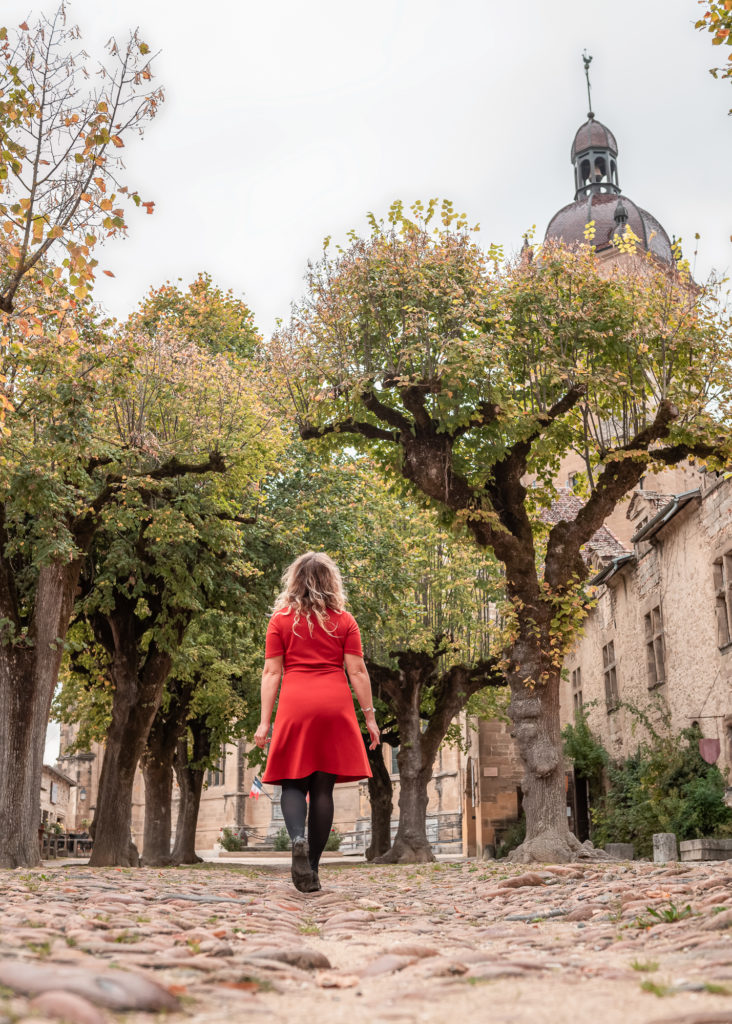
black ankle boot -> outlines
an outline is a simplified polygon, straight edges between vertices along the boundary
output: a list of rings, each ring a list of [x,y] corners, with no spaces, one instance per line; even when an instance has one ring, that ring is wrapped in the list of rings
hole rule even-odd
[[[291,874],[293,883],[300,892],[308,892],[313,891],[314,880],[312,869],[309,862],[309,847],[306,839],[300,836],[292,840],[292,861]]]

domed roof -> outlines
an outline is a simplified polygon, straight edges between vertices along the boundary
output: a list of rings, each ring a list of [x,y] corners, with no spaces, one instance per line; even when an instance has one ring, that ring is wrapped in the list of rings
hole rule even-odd
[[[668,263],[674,262],[670,240],[662,225],[651,215],[625,196],[609,193],[591,193],[560,209],[551,220],[546,231],[546,239],[561,240],[565,245],[586,244],[585,229],[587,224],[594,220],[594,235],[589,241],[599,251],[608,249],[613,243],[613,237],[617,230],[623,228],[623,220],[615,218],[616,209],[620,202],[627,216],[627,224],[644,247]]]
[[[618,155],[618,147],[614,136],[608,128],[591,116],[578,130],[573,141],[571,152],[571,161],[574,162],[577,154],[589,149],[609,149],[613,157]]]

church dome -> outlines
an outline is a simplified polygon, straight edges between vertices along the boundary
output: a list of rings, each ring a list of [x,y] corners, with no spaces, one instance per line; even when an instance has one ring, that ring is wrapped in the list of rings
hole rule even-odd
[[[576,132],[571,149],[571,161],[574,167],[575,189],[574,201],[561,209],[553,216],[546,230],[546,239],[560,240],[568,246],[590,242],[599,251],[610,249],[616,237],[622,236],[629,227],[645,249],[671,264],[674,259],[670,240],[662,225],[650,214],[621,193],[618,177],[618,146],[613,133],[590,113],[587,120]],[[589,235],[587,225],[594,221]]]
[[[615,234],[622,234],[626,223],[644,247],[668,263],[673,261],[671,243],[665,230],[655,217],[637,205],[627,197],[611,193],[600,194],[591,192],[588,196],[578,199],[559,210],[550,221],[546,231],[546,239],[560,240],[566,245],[581,244],[589,241],[599,251],[611,248]],[[587,225],[594,220],[594,236],[588,239],[585,234]],[[622,212],[628,215],[622,218]],[[623,210],[618,211],[619,204]]]

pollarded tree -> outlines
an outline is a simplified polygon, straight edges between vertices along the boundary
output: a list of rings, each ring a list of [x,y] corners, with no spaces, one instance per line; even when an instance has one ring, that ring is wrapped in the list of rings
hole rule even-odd
[[[500,629],[495,605],[502,600],[503,581],[497,565],[488,553],[477,555],[461,527],[440,525],[430,511],[424,509],[400,486],[389,485],[371,458],[335,458],[331,464],[305,458],[299,470],[283,481],[274,500],[281,523],[290,514],[302,532],[297,541],[328,552],[341,567],[353,611],[360,624],[380,725],[387,724],[389,742],[399,745],[399,824],[392,848],[388,849],[391,808],[391,786],[380,754],[370,757],[374,773],[369,793],[375,801],[375,841],[380,861],[406,862],[434,860],[426,829],[428,787],[440,746],[473,694],[487,687],[506,686],[494,652],[500,650]],[[286,510],[288,492],[292,503]]]
[[[38,801],[46,727],[81,569],[106,509],[128,493],[141,493],[188,473],[203,474],[222,468],[221,456],[215,453],[188,464],[162,454],[153,462],[136,447],[121,447],[109,412],[129,373],[129,360],[113,348],[92,311],[80,307],[59,284],[47,292],[31,272],[19,293],[25,306],[32,306],[33,329],[28,333],[15,315],[6,322],[8,342],[1,353],[12,428],[4,439],[0,473],[0,706],[0,866],[31,866],[38,863]]]
[[[248,557],[246,529],[253,528],[259,482],[278,452],[277,430],[250,386],[248,367],[232,356],[215,355],[171,331],[157,333],[152,339],[134,329],[118,338],[118,357],[134,356],[134,370],[111,408],[121,449],[136,450],[152,472],[161,461],[189,465],[201,451],[215,449],[219,472],[193,481],[188,474],[160,484],[150,475],[133,491],[127,489],[105,508],[82,582],[84,589],[78,612],[89,623],[97,645],[105,651],[112,686],[111,720],[106,736],[96,815],[91,829],[95,840],[91,864],[137,864],[138,855],[130,840],[130,823],[133,781],[177,653],[190,623],[207,609],[243,603],[250,580],[258,574]],[[164,773],[155,772],[160,749],[169,738],[161,727],[145,764],[151,808],[163,798]],[[169,741],[171,759],[178,737]]]
[[[179,649],[175,652],[164,698],[152,725],[142,763],[145,786],[145,823],[143,855],[144,864],[196,863],[195,838],[204,770],[216,762],[223,745],[241,737],[246,729],[251,709],[259,710],[259,681],[261,674],[261,639],[265,628],[274,582],[267,566],[245,580],[234,578],[216,589],[211,607],[194,618]],[[174,770],[178,780],[180,795],[174,847],[171,852],[171,801]],[[249,556],[254,548],[251,525],[241,540]]]
[[[695,286],[682,264],[670,269],[635,251],[629,238],[615,268],[601,270],[590,246],[571,252],[546,244],[533,259],[504,265],[499,249],[482,250],[448,204],[443,205],[441,226],[434,228],[435,201],[425,209],[418,204],[411,221],[396,203],[386,224],[372,220],[370,237],[352,237],[350,247],[310,268],[308,296],[295,311],[290,326],[276,335],[270,349],[305,438],[329,437],[346,444],[367,445],[377,458],[427,499],[465,524],[480,549],[492,550],[502,564],[514,622],[503,663],[512,693],[510,712],[525,771],[523,786],[528,836],[514,859],[562,862],[582,852],[566,824],[559,709],[561,663],[582,618],[583,549],[616,506],[650,468],[673,465],[689,457],[729,459],[731,441],[723,400],[730,378],[730,324],[714,289]],[[590,493],[575,519],[550,525],[543,513],[556,496],[554,481],[562,457],[574,451],[585,459]]]

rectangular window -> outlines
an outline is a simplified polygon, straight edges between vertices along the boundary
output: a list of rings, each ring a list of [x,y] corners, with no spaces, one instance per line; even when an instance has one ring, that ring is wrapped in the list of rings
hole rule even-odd
[[[572,671],[572,687],[573,705],[575,716],[581,713],[583,705],[581,667],[578,667]]]
[[[717,623],[718,639],[718,646],[722,648],[732,642],[732,550],[715,561],[713,565]]]
[[[218,762],[212,766],[212,768],[208,770],[206,779],[208,787],[223,785],[225,780],[225,760],[226,756],[225,747],[221,747],[220,756]]]
[[[398,757],[398,753],[399,747],[397,746],[391,748],[391,762],[390,773],[393,775],[399,775]]]
[[[662,619],[660,605],[645,615],[645,638],[647,662],[648,685],[650,689],[665,683],[665,656]]]
[[[602,650],[603,656],[603,671],[605,687],[606,701],[606,706],[608,713],[613,711],[617,708],[619,701],[617,678],[616,661],[614,647],[614,641],[610,641],[608,644],[604,645]]]

